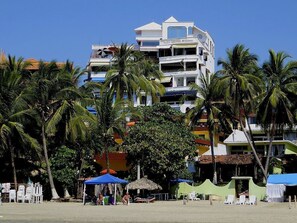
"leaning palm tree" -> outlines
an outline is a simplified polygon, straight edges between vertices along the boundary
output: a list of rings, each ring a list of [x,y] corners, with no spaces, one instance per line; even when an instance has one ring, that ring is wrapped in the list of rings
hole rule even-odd
[[[257,56],[249,52],[249,49],[247,49],[242,45],[238,44],[232,49],[227,49],[227,60],[218,59],[218,65],[222,65],[222,69],[216,73],[219,79],[217,87],[219,91],[224,92],[226,102],[230,104],[230,105],[233,110],[234,119],[238,121],[247,139],[256,160],[266,179],[265,170],[255,149],[255,145],[249,123],[245,121],[247,119],[249,110],[247,107],[247,102],[250,108],[253,108],[254,97],[262,91],[262,82],[260,78],[253,74],[257,69]],[[244,123],[247,123],[249,131],[246,130]]]
[[[266,85],[266,90],[263,94],[261,100],[259,104],[257,113],[257,117],[267,134],[269,139],[269,144],[265,166],[265,172],[267,176],[268,172],[273,140],[276,134],[282,132],[285,126],[291,126],[294,124],[293,103],[296,99],[297,93],[297,61],[293,61],[286,63],[285,62],[290,56],[284,52],[280,52],[276,53],[272,50],[269,50],[269,61],[265,62],[262,67],[263,72]]]
[[[215,91],[216,85],[216,79],[214,75],[206,76],[202,75],[199,78],[200,85],[192,84],[191,87],[192,90],[196,90],[198,94],[198,98],[195,101],[195,106],[189,110],[187,115],[190,121],[189,125],[193,126],[197,124],[201,118],[205,115],[207,116],[207,122],[210,141],[212,159],[213,169],[213,183],[217,185],[217,180],[216,165],[214,151],[214,133],[215,129],[218,124],[219,118],[223,117],[221,109],[220,111],[220,106],[222,103],[217,96]],[[226,120],[222,120],[222,123],[226,123]]]
[[[36,114],[36,119],[39,121],[41,133],[41,139],[44,156],[45,161],[52,195],[52,199],[58,199],[59,197],[56,190],[53,179],[51,171],[49,158],[48,153],[47,140],[48,142],[47,126],[53,114],[56,96],[63,89],[62,84],[64,80],[58,77],[59,70],[56,63],[53,61],[48,64],[40,61],[38,70],[32,74],[32,80],[29,85],[27,90],[27,94],[31,96],[32,106]]]

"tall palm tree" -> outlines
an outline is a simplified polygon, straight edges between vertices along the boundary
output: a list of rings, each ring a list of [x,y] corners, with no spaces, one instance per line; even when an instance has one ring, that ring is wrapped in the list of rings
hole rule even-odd
[[[279,132],[282,132],[285,126],[291,126],[294,124],[293,103],[296,99],[297,91],[297,61],[291,61],[287,63],[285,62],[290,56],[282,51],[277,53],[272,50],[269,50],[269,61],[265,62],[262,67],[263,72],[266,85],[266,90],[263,94],[262,98],[259,104],[257,114],[257,118],[264,128],[269,138],[269,144],[265,166],[265,172],[267,176],[268,172],[273,140],[275,135]]]
[[[1,65],[0,72],[0,146],[5,150],[10,152],[11,163],[13,174],[14,184],[17,189],[17,178],[15,162],[16,154],[20,149],[16,151],[17,144],[24,146],[29,145],[29,148],[33,148],[38,151],[39,146],[36,140],[26,133],[24,129],[24,121],[27,117],[31,116],[28,105],[23,98],[21,90],[25,87],[25,78],[23,74],[24,70],[27,65],[22,58],[17,59],[9,56],[7,62]]]
[[[197,124],[201,118],[205,115],[207,116],[207,122],[210,142],[212,159],[213,171],[213,183],[217,185],[217,178],[216,165],[214,151],[214,132],[220,118],[224,117],[221,110],[220,111],[220,106],[222,103],[217,96],[215,91],[216,85],[216,77],[213,75],[209,76],[201,75],[199,78],[200,85],[192,84],[191,89],[197,91],[199,97],[195,101],[195,106],[189,110],[187,115],[190,120],[190,125],[193,126]],[[222,120],[221,119],[222,123],[226,123],[226,120]]]
[[[97,136],[97,141],[99,142],[99,146],[104,153],[106,157],[107,170],[108,174],[110,169],[109,158],[109,152],[115,145],[115,141],[114,137],[117,133],[120,137],[124,137],[126,118],[133,109],[133,106],[126,101],[121,100],[117,100],[114,102],[113,98],[114,94],[112,89],[106,90],[103,86],[100,97],[94,99],[94,103],[93,105],[96,111],[96,115],[93,116],[93,120],[89,122],[91,130],[92,128],[94,133],[95,131]]]
[[[119,48],[115,46],[116,50],[114,56],[112,69],[107,72],[105,84],[105,88],[111,88],[116,94],[116,100],[120,100],[124,98],[124,94],[127,94],[128,99],[131,100],[133,99],[133,95],[138,86],[138,79],[137,74],[134,73],[132,69],[137,59],[133,51],[133,46],[126,43],[120,46]]]
[[[56,98],[58,93],[62,91],[65,83],[64,82],[65,80],[59,76],[59,69],[54,61],[47,64],[41,61],[40,60],[38,70],[32,74],[32,80],[29,85],[27,93],[32,97],[31,100],[33,108],[36,113],[36,119],[38,119],[40,125],[42,146],[50,185],[52,195],[52,199],[58,199],[59,197],[56,190],[53,179],[51,171],[49,158],[48,154],[47,141],[48,136],[47,131],[47,126],[51,118],[54,113],[55,103]]]
[[[222,69],[218,71],[216,75],[219,76],[218,89],[225,93],[225,99],[231,106],[233,110],[234,119],[238,121],[247,139],[256,160],[266,179],[265,170],[257,153],[255,147],[255,145],[252,134],[249,124],[246,120],[248,116],[250,110],[246,107],[248,102],[253,109],[253,99],[256,95],[262,91],[262,83],[260,78],[253,74],[257,69],[257,56],[249,52],[249,49],[246,49],[242,44],[238,44],[232,49],[227,49],[227,60],[218,59],[218,65],[222,65]],[[247,123],[249,131],[246,130],[244,123]]]
[[[141,92],[145,92],[146,98],[149,94],[152,97],[153,101],[157,101],[157,99],[159,95],[163,95],[165,93],[165,89],[163,85],[160,82],[163,76],[163,74],[159,69],[158,65],[154,63],[155,62],[149,59],[142,58],[135,64],[134,69],[135,72],[138,76],[138,84],[137,95],[140,96]]]

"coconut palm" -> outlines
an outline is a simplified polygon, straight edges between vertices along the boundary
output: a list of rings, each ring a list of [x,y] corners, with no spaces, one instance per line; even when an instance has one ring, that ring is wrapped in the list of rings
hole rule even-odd
[[[267,176],[268,172],[273,140],[276,134],[283,131],[284,126],[292,126],[294,123],[293,104],[296,99],[297,91],[297,61],[291,61],[286,64],[286,60],[291,56],[283,52],[279,52],[277,53],[272,50],[269,50],[269,61],[265,62],[262,67],[263,72],[266,85],[266,90],[263,94],[261,101],[258,107],[257,118],[264,128],[269,138],[269,144],[266,161],[265,168],[265,172]]]
[[[219,123],[218,124],[219,119],[224,117],[220,108],[221,102],[216,95],[215,89],[216,85],[216,79],[214,75],[209,76],[201,75],[199,78],[200,85],[192,84],[191,87],[192,90],[196,90],[198,94],[198,98],[196,98],[195,102],[195,106],[189,110],[187,115],[190,120],[190,125],[193,126],[197,124],[201,118],[205,115],[207,116],[207,122],[209,134],[211,150],[213,169],[213,183],[217,185],[217,180],[216,165],[214,151],[214,132]],[[226,122],[226,120],[221,120],[224,125]]]
[[[258,70],[257,65],[257,56],[249,52],[249,49],[247,49],[242,45],[238,44],[232,49],[227,49],[227,60],[218,59],[218,65],[222,65],[222,69],[218,71],[216,75],[219,77],[218,85],[217,86],[219,91],[224,92],[226,102],[229,103],[233,110],[234,119],[238,121],[246,137],[251,148],[255,158],[266,179],[265,171],[263,166],[255,149],[255,145],[249,123],[245,121],[247,118],[250,111],[247,106],[248,103],[250,108],[253,108],[254,97],[262,91],[262,82],[260,78],[253,74],[254,72]],[[247,123],[248,125],[249,132],[245,129],[244,123]]]
[[[25,85],[23,71],[26,66],[21,57],[17,60],[13,57],[8,56],[9,60],[1,66],[0,71],[0,145],[4,151],[10,151],[11,164],[13,173],[13,177],[15,186],[17,189],[17,177],[15,163],[16,153],[20,153],[20,147],[27,146],[30,148],[34,148],[38,151],[39,146],[36,140],[29,135],[25,132],[23,123],[25,118],[31,115],[28,108],[29,108],[27,103],[23,98],[21,91]],[[18,145],[19,149],[15,150]]]
[[[134,73],[132,68],[133,68],[136,58],[134,54],[132,45],[128,46],[128,44],[122,44],[119,48],[115,46],[116,50],[114,56],[112,69],[107,72],[106,76],[105,87],[107,88],[111,88],[112,91],[116,93],[116,100],[120,100],[124,98],[124,94],[127,94],[128,99],[132,101],[133,94],[137,88],[138,79],[137,74]]]
[[[142,58],[135,64],[134,69],[135,72],[138,76],[138,83],[137,95],[140,96],[141,92],[145,92],[146,97],[151,94],[153,101],[157,101],[157,99],[159,95],[163,95],[165,93],[165,89],[163,85],[160,82],[163,76],[163,74],[159,69],[158,65],[153,62],[152,60],[148,59]]]

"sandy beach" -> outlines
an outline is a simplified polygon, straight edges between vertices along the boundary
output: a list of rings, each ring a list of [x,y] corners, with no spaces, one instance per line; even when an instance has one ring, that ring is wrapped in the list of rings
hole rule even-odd
[[[109,206],[101,206],[83,205],[80,203],[67,203],[45,202],[41,204],[29,204],[3,203],[0,207],[0,222],[40,222],[44,223],[59,222],[150,222],[207,222],[211,223],[220,222],[228,223],[233,222],[241,222],[243,223],[258,222],[281,223],[296,222],[297,218],[297,207],[289,208],[289,203],[264,203],[262,202],[255,206],[240,205],[224,205],[223,203],[215,202],[211,206],[208,201],[190,201],[184,205],[182,201],[156,201],[158,202],[147,204],[137,204],[133,203],[128,206],[123,205]]]

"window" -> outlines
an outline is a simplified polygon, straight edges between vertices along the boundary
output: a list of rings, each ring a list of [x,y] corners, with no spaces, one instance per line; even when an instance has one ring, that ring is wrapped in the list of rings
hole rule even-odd
[[[249,117],[248,119],[248,123],[251,124],[257,124],[257,122],[256,117]]]
[[[183,55],[183,49],[181,48],[174,48],[174,55]]]
[[[143,43],[142,41],[142,46],[155,46],[159,45],[159,42],[157,41],[144,41]]]
[[[168,39],[173,38],[185,38],[187,35],[187,28],[183,26],[169,26],[167,32],[168,30]]]
[[[187,86],[189,86],[191,84],[195,83],[195,79],[197,78],[194,77],[188,77],[187,80]]]
[[[193,33],[193,27],[188,27],[188,35],[192,35]]]
[[[183,81],[184,83],[184,78],[182,77],[178,78],[177,79],[177,87],[184,86],[184,84]]]

